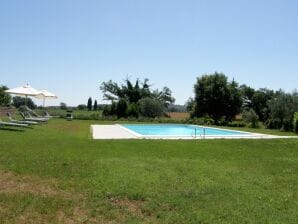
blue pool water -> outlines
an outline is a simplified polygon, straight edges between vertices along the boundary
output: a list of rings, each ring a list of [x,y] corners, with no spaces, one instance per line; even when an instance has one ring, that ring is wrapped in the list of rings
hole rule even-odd
[[[249,135],[250,133],[222,129],[202,127],[193,125],[167,124],[158,125],[159,124],[126,124],[122,126],[140,135],[147,136],[175,136],[180,137],[178,136],[188,137],[195,136],[195,132],[197,136],[202,135],[204,135],[204,130],[205,132],[205,136],[231,136],[235,135],[236,136],[245,135]]]

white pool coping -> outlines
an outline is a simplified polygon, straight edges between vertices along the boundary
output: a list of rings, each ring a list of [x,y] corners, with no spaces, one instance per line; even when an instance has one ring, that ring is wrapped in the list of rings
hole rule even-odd
[[[121,128],[117,125],[91,125],[90,131],[93,139],[134,139],[138,137]]]
[[[112,125],[91,125],[90,129],[91,133],[92,139],[135,139],[177,139],[271,139],[294,138],[298,138],[297,136],[284,136],[270,135],[257,133],[247,132],[235,130],[219,128],[211,128],[214,129],[232,131],[236,131],[240,133],[244,133],[249,135],[208,135],[204,136],[200,135],[195,137],[189,136],[171,136],[167,135],[165,136],[161,135],[157,136],[153,135],[141,135],[123,126],[118,124]],[[190,125],[196,127],[205,127],[203,126]]]

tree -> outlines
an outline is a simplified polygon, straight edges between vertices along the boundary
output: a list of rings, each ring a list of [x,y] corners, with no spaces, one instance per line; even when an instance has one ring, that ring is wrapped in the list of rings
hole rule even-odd
[[[60,109],[65,110],[67,110],[67,104],[63,102],[61,102],[60,105]]]
[[[240,90],[239,91],[238,83],[233,80],[231,83],[228,83],[229,96],[227,104],[228,106],[226,111],[226,115],[225,115],[228,120],[231,120],[233,117],[241,112],[242,103],[243,103]]]
[[[242,104],[243,110],[248,110],[253,108],[253,100],[252,100],[255,93],[255,90],[252,88],[246,85],[241,85],[240,87],[240,91],[242,98],[243,106]]]
[[[162,91],[158,91],[158,89],[154,91],[153,90],[152,97],[158,100],[163,103],[166,108],[171,104],[175,102],[175,98],[172,97],[172,91],[167,87],[163,87]]]
[[[31,109],[36,109],[37,107],[37,106],[33,101],[31,98],[27,98],[27,99],[23,97],[16,96],[12,98],[13,103],[12,103],[16,108],[20,108],[20,107],[25,105],[29,107]]]
[[[153,118],[162,116],[164,113],[164,105],[158,100],[147,97],[148,98],[144,98],[139,101],[140,108],[140,112],[143,116],[148,117],[149,117]]]
[[[78,104],[78,109],[81,110],[86,110],[87,108],[88,107],[84,104],[80,104],[79,106]]]
[[[97,100],[94,101],[93,110],[96,111],[98,110],[98,105]]]
[[[216,73],[209,75],[204,75],[198,78],[196,83],[194,87],[195,91],[195,102],[194,111],[192,115],[196,117],[206,116],[210,116],[214,119],[216,123],[223,117],[229,120],[240,112],[241,104],[242,103],[241,98],[240,92],[237,83],[233,81],[230,83],[225,75],[221,73]]]
[[[87,107],[88,111],[91,111],[92,109],[92,98],[90,97],[88,98]]]
[[[268,102],[269,100],[273,99],[274,95],[274,91],[266,89],[267,88],[263,88],[256,91],[255,92],[251,100],[252,105],[252,109],[254,109],[254,110],[259,117],[259,119],[263,122],[265,122],[269,117],[269,111],[270,113]]]
[[[134,103],[138,102],[141,98],[145,97],[150,96],[150,86],[148,83],[149,79],[145,79],[143,83],[140,83],[139,79],[136,80],[135,85],[133,85],[129,79],[126,79],[124,84],[119,85],[111,80],[107,82],[103,82],[100,87],[100,89],[104,94],[104,100],[112,100],[110,101],[118,100],[121,98],[125,99],[130,103]]]
[[[127,107],[128,107],[127,103],[125,99],[120,99],[118,103],[117,104],[116,110],[116,114],[118,118],[125,117],[127,116]]]
[[[126,100],[128,104],[133,103],[138,103],[138,101],[146,97],[158,99],[159,100],[166,106],[174,102],[175,99],[171,96],[172,93],[168,87],[164,87],[162,91],[154,90],[155,91],[151,91],[150,87],[152,86],[148,84],[149,80],[145,79],[142,83],[137,79],[134,85],[129,79],[126,79],[124,83],[120,85],[119,86],[116,82],[110,81],[101,83],[100,89],[104,94],[104,100],[119,101],[121,98]]]
[[[269,113],[269,117],[265,124],[269,128],[278,128],[286,131],[293,130],[293,125],[294,115],[297,110],[298,112],[298,101],[296,97],[296,96],[282,92],[279,92],[277,96],[269,101],[268,102]]]
[[[11,98],[9,94],[4,91],[9,89],[5,86],[0,86],[0,105],[5,106],[6,106],[11,102]]]
[[[186,111],[192,113],[195,109],[195,100],[191,97],[190,97],[185,104],[186,108]]]

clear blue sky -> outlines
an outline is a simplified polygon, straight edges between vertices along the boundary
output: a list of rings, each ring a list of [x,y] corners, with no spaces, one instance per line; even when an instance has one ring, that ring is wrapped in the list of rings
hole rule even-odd
[[[183,104],[193,93],[193,86],[197,77],[204,73],[223,72],[240,83],[245,83],[255,88],[266,87],[274,89],[282,88],[287,91],[291,91],[298,87],[298,1],[294,0],[249,0],[224,0],[183,0],[179,1],[171,0],[107,0],[103,1],[97,0],[9,0],[0,2],[0,83],[13,88],[29,82],[34,88],[47,89],[59,95],[60,99],[49,104],[57,104],[62,101],[70,105],[85,103],[90,95],[102,102],[102,95],[99,90],[100,83],[107,80],[122,81],[127,75],[133,79],[148,77],[156,89],[166,85],[171,88],[178,104]]]

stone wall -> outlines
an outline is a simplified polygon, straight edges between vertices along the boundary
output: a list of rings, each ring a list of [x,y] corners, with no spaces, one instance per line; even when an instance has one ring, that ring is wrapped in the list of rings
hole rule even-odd
[[[9,112],[14,115],[16,112],[16,108],[12,107],[1,107],[0,105],[0,117],[5,117],[7,112]]]

